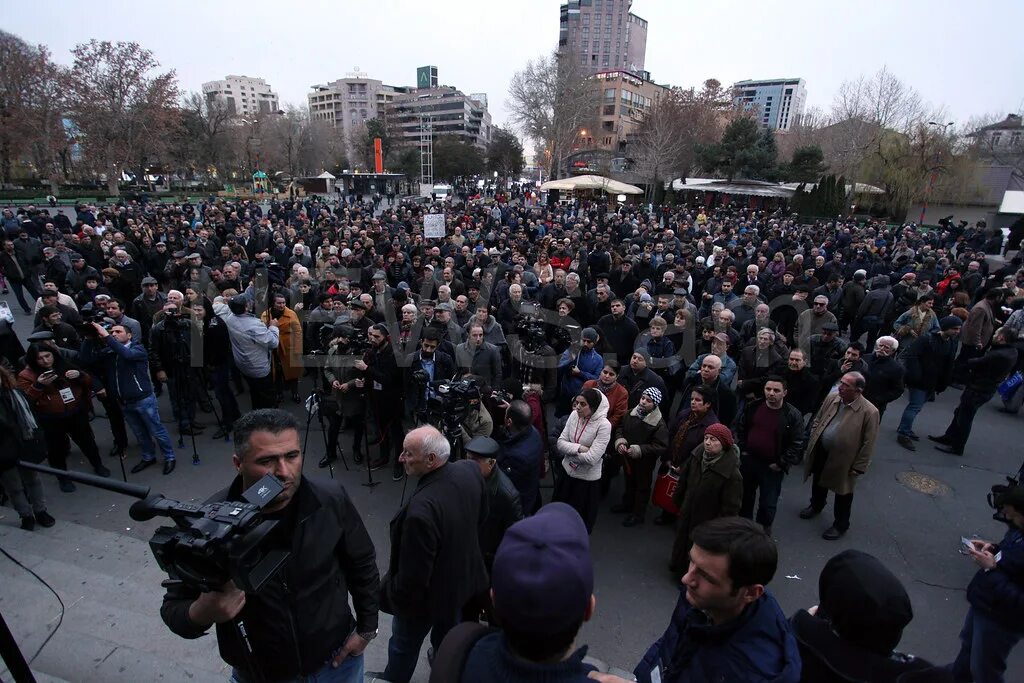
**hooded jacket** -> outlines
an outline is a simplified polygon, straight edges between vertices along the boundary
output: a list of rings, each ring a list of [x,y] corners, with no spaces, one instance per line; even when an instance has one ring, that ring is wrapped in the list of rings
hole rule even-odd
[[[557,442],[557,449],[562,456],[562,465],[568,476],[587,481],[595,481],[601,478],[603,457],[611,441],[611,426],[607,418],[608,400],[602,393],[600,405],[589,418],[581,419],[575,409],[570,413]],[[587,453],[578,453],[579,445],[589,446]]]
[[[796,683],[800,682],[801,662],[796,640],[775,598],[767,591],[756,601],[748,605],[736,619],[720,625],[711,624],[704,612],[692,607],[687,600],[684,589],[681,593],[667,630],[649,649],[633,672],[639,683],[651,683],[657,679],[665,683],[688,683],[693,682]],[[651,672],[659,669],[660,678],[653,678]]]
[[[899,580],[876,558],[866,553],[851,549],[838,554],[828,561],[819,577],[819,607],[815,616],[802,609],[791,618],[790,623],[798,643],[802,664],[801,682],[810,683],[892,683],[909,679],[911,673],[915,682],[952,681],[951,673],[937,669],[926,661],[894,651],[913,615],[909,597]]]

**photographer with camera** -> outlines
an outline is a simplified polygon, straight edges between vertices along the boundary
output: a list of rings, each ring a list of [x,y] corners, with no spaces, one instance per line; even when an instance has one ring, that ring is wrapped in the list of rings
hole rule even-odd
[[[325,468],[337,460],[338,438],[344,422],[352,426],[353,452],[353,461],[358,464],[363,462],[364,455],[362,451],[366,410],[366,395],[363,374],[343,358],[353,355],[354,351],[351,343],[357,334],[350,324],[336,324],[331,328],[333,336],[328,343],[328,361],[323,370],[325,382],[329,387],[334,406],[324,406],[328,419],[328,438],[325,455],[317,465],[321,468]]]
[[[177,305],[168,303],[163,309],[164,316],[151,327],[149,349],[150,368],[157,380],[167,385],[173,414],[181,435],[199,435],[204,427],[195,423],[195,410],[197,391],[203,380],[191,365],[191,324],[188,316],[183,316]]]
[[[407,369],[405,398],[407,411],[417,418],[428,411],[430,400],[437,397],[431,386],[431,382],[453,379],[458,372],[453,358],[439,348],[442,341],[440,330],[432,327],[424,329],[420,344],[420,350],[410,355],[405,365]]]
[[[489,387],[481,387],[482,379],[468,375],[463,380],[470,383],[465,399],[466,403],[465,411],[460,422],[461,427],[460,431],[463,447],[476,437],[490,437],[493,430],[494,424],[491,416],[481,399],[482,393]]]
[[[210,313],[203,302],[196,302],[191,305],[192,319],[199,328],[202,338],[202,355],[203,369],[212,384],[214,393],[221,409],[219,429],[212,435],[214,439],[223,438],[230,434],[233,424],[241,415],[237,400],[229,382],[233,363],[230,341],[226,324],[220,316]],[[200,384],[201,393],[205,394],[205,384]]]
[[[393,480],[398,482],[405,476],[400,460],[403,435],[402,415],[403,409],[400,372],[395,357],[387,327],[383,324],[375,324],[368,331],[367,336],[370,346],[361,359],[356,361],[353,366],[363,374],[368,405],[379,436],[379,455],[377,461],[369,463],[372,470],[382,467],[390,461],[392,448],[394,449]]]
[[[994,487],[988,502],[998,511],[994,518],[1007,524],[1009,528],[999,544],[973,538],[962,552],[978,565],[979,569],[967,588],[967,599],[970,605],[960,637],[963,645],[951,668],[955,680],[959,682],[978,681],[1002,683],[1010,652],[1024,635],[1021,616],[1024,605],[1024,486],[1014,483],[1009,486]]]
[[[278,409],[250,411],[235,423],[233,463],[238,474],[229,486],[207,501],[243,501],[241,493],[270,473],[284,485],[283,491],[263,508],[264,517],[279,522],[267,540],[271,547],[292,553],[281,571],[272,576],[258,593],[244,593],[229,580],[219,592],[204,592],[181,581],[172,583],[164,597],[160,615],[171,631],[184,638],[197,639],[215,624],[221,657],[233,667],[232,680],[237,682],[301,680],[326,680],[355,683],[363,681],[363,650],[377,634],[379,577],[374,548],[357,510],[340,484],[303,477],[298,424],[294,417]],[[231,621],[244,621],[245,641]],[[356,615],[348,608],[350,595]]]
[[[122,325],[114,325],[108,330],[99,323],[92,322],[95,336],[86,338],[83,342],[80,354],[82,363],[99,365],[104,373],[105,385],[119,403],[126,421],[139,442],[143,458],[130,470],[134,475],[156,463],[154,440],[160,447],[164,456],[163,474],[170,475],[175,467],[175,454],[168,434],[161,422],[156,398],[151,384],[148,362],[148,353],[141,343],[133,339],[131,331]]]

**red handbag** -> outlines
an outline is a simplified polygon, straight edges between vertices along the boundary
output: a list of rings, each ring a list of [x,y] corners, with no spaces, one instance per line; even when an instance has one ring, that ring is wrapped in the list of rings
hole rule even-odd
[[[659,474],[656,478],[653,490],[652,499],[652,503],[657,507],[673,515],[679,515],[679,507],[672,501],[679,482],[679,476],[669,468],[665,473]]]

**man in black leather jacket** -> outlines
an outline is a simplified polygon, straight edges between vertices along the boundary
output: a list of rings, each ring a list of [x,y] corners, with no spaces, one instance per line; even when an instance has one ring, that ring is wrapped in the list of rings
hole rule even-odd
[[[264,510],[266,517],[280,522],[267,540],[269,546],[291,551],[291,557],[277,574],[270,578],[258,594],[245,594],[230,581],[218,592],[204,593],[179,581],[167,588],[160,616],[172,631],[183,638],[199,638],[215,623],[221,657],[234,668],[233,679],[245,683],[255,680],[275,681],[325,676],[327,672],[341,668],[345,681],[363,681],[362,651],[377,634],[379,578],[374,548],[361,519],[346,492],[338,483],[303,478],[298,422],[289,413],[275,409],[261,409],[247,413],[235,423],[233,461],[239,474],[228,488],[216,493],[209,501],[242,500],[241,493],[269,472],[285,484],[285,488]],[[232,619],[243,619],[253,652],[248,656]],[[348,605],[350,594],[355,610],[354,616]]]
[[[801,463],[805,441],[805,431],[801,411],[786,400],[787,386],[781,376],[769,375],[764,384],[764,398],[748,403],[740,415],[736,428],[738,445],[741,451],[741,469],[744,487],[740,515],[761,524],[769,534],[774,518],[783,480],[790,466]],[[755,520],[753,506],[760,491],[760,499]]]

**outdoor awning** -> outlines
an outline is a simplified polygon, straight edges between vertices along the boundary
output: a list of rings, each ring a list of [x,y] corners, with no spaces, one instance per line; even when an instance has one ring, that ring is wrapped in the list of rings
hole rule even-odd
[[[582,190],[602,190],[611,194],[643,194],[644,190],[635,186],[597,175],[582,175],[577,177],[566,178],[550,181],[541,185],[540,189],[544,191],[555,190],[567,191]]]
[[[788,199],[793,196],[795,190],[780,184],[752,180],[697,182],[691,183],[688,178],[686,183],[677,185],[678,180],[673,182],[673,189],[684,191],[705,192],[710,192],[742,196],[772,197]]]
[[[1003,198],[999,209],[999,213],[1008,214],[1024,214],[1024,191],[1018,191],[1013,190],[1004,192]]]
[[[325,171],[316,178],[323,179],[328,179],[333,180],[337,178],[329,172]]]

